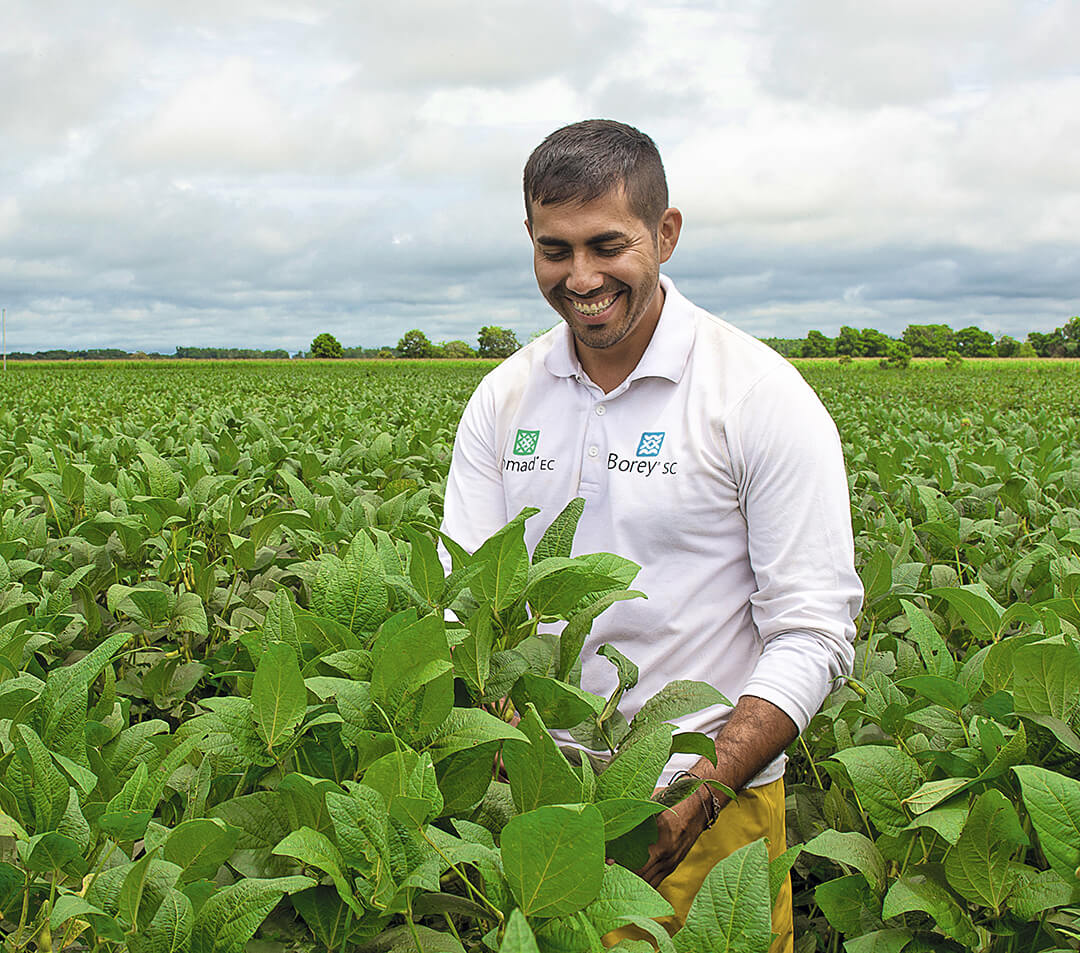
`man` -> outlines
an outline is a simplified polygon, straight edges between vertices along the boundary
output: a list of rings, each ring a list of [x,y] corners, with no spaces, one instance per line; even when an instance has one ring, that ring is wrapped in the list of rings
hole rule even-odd
[[[854,622],[863,595],[855,569],[846,477],[836,428],[800,374],[770,348],[688,302],[658,270],[676,248],[683,220],[678,209],[670,208],[662,162],[650,138],[617,122],[592,120],[556,130],[530,156],[524,174],[526,220],[539,290],[564,322],[513,356],[483,379],[460,423],[446,494],[444,530],[471,550],[528,504],[543,509],[526,527],[530,547],[570,498],[586,498],[574,549],[615,552],[643,566],[635,584],[649,600],[618,603],[598,618],[583,653],[582,687],[606,695],[612,670],[594,649],[608,641],[640,665],[642,677],[622,708],[628,714],[672,679],[706,680],[736,702],[734,709],[717,707],[683,720],[682,727],[716,736],[717,765],[700,758],[691,770],[741,793],[733,803],[705,785],[658,820],[659,837],[641,874],[670,900],[677,915],[664,925],[676,930],[709,869],[735,848],[766,835],[771,857],[784,851],[783,752],[809,722],[837,678],[851,671]],[[790,884],[774,909],[775,951],[792,949]]]

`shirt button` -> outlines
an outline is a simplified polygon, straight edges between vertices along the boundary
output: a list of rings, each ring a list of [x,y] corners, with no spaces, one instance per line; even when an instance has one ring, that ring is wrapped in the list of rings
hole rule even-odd
[[[594,458],[598,455],[599,451],[597,446],[594,445],[589,447],[587,452],[589,456]]]
[[[603,416],[606,412],[606,406],[603,404],[598,404],[595,408],[595,412],[597,416]]]

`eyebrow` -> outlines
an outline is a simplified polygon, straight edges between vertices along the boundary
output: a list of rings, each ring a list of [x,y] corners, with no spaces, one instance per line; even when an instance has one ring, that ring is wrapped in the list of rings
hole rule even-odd
[[[589,237],[584,244],[591,246],[606,244],[615,241],[626,240],[629,236],[618,230],[611,230]],[[563,239],[541,235],[536,238],[537,245],[549,247],[570,247],[571,243]]]

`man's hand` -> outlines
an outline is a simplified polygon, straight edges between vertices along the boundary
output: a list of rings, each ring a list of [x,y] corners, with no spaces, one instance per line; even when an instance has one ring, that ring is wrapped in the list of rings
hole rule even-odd
[[[690,772],[699,778],[716,780],[737,792],[785,749],[798,735],[797,727],[788,715],[770,702],[754,696],[742,696],[736,705],[729,720],[716,737],[716,766],[703,757]],[[696,791],[673,808],[657,815],[658,839],[650,849],[649,860],[638,874],[655,887],[681,862],[713,817],[727,804],[730,799],[703,783]],[[707,797],[715,797],[715,813],[704,803]]]
[[[707,827],[714,808],[706,803],[705,799],[714,796],[707,784],[702,784],[695,792],[673,807],[657,815],[658,839],[649,849],[649,860],[637,873],[651,885],[656,888],[685,857],[697,839]],[[715,796],[717,811],[729,800],[718,792]]]

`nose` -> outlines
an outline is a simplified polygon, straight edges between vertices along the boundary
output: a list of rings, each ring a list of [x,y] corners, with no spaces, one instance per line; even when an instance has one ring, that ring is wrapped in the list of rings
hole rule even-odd
[[[570,273],[566,280],[566,288],[575,295],[585,296],[602,288],[604,277],[599,273],[591,256],[586,254],[576,254],[571,258]]]

